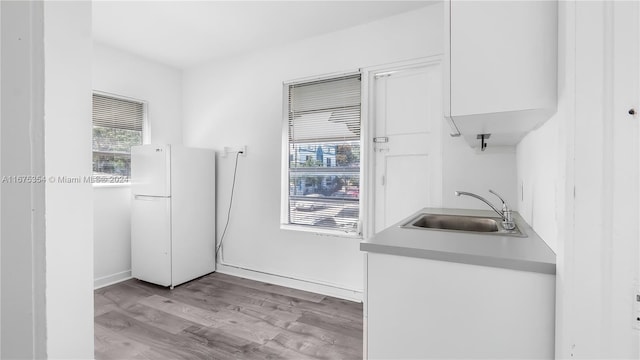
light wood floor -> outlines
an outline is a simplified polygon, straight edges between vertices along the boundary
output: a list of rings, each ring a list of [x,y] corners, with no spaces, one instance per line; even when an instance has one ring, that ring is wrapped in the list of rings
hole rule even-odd
[[[95,291],[95,356],[96,360],[109,359],[341,359],[361,359],[363,342],[362,304],[222,274],[214,273],[175,288],[171,290],[136,280],[130,280]]]

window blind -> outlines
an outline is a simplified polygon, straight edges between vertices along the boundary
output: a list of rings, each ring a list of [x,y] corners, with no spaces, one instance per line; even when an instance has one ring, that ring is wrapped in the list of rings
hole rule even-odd
[[[352,75],[288,85],[288,128],[289,174],[288,178],[289,196],[288,223],[293,224],[334,229],[352,233],[357,231],[359,219],[360,147],[361,119],[361,74]]]
[[[93,125],[97,126],[137,131],[142,131],[144,123],[144,105],[143,103],[111,97],[99,94],[93,94]]]
[[[93,139],[92,143],[93,157],[93,175],[109,177],[119,176],[130,177],[130,146],[142,144],[142,140],[145,115],[145,103],[94,93],[92,114],[93,128]]]
[[[359,140],[360,136],[360,114],[361,110],[360,75],[351,76],[334,79],[291,85],[289,91],[289,138],[292,143],[328,141]]]

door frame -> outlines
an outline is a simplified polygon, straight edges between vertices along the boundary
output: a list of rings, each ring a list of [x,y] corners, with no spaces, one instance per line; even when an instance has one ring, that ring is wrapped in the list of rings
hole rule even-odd
[[[364,165],[361,188],[366,189],[366,196],[361,198],[361,208],[363,212],[363,221],[365,225],[362,230],[363,239],[371,238],[375,233],[375,173],[376,169],[374,148],[370,140],[375,132],[375,113],[374,108],[375,104],[374,89],[373,85],[375,76],[387,73],[391,73],[416,68],[434,65],[443,65],[443,54],[424,57],[403,61],[368,67],[361,69],[362,75],[362,82],[363,95],[362,116],[362,120],[366,119],[366,126],[362,126],[362,133],[361,142],[362,153],[367,155]],[[433,192],[440,195],[440,200],[435,202],[441,205],[442,183],[442,176],[438,176],[439,180],[435,183],[439,188]],[[442,162],[442,140],[438,146],[438,155],[441,168]],[[437,134],[442,137],[442,127],[438,127]]]

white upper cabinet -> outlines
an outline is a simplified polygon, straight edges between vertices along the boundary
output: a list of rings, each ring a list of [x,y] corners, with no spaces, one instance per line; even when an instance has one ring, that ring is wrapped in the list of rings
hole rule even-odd
[[[529,131],[537,127],[552,116],[556,112],[557,94],[557,2],[545,0],[533,1],[467,1],[447,0],[445,4],[445,38],[444,113],[452,128],[452,135],[461,134],[472,147],[480,147],[477,134],[491,134],[487,146],[514,145]]]

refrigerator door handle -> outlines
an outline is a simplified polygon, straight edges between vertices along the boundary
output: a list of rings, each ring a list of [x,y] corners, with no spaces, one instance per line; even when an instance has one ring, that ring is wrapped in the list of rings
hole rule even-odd
[[[150,201],[156,201],[162,199],[167,199],[168,197],[151,196],[143,195],[135,195],[134,198],[135,200]]]

